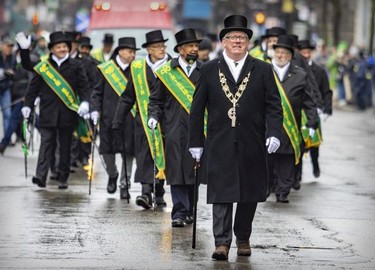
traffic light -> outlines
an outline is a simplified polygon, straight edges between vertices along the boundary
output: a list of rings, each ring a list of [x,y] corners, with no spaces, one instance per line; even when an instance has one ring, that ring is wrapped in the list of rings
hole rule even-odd
[[[38,25],[39,23],[39,19],[38,14],[34,14],[32,17],[32,24],[34,25]]]
[[[255,18],[255,22],[259,25],[265,24],[264,23],[266,19],[266,17],[264,13],[260,11],[258,11],[257,13],[256,11],[254,18]]]

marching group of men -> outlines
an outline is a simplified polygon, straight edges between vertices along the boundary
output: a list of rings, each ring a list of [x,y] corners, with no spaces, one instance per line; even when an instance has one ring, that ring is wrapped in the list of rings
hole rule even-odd
[[[237,256],[251,256],[250,240],[257,203],[265,201],[271,192],[275,192],[277,202],[287,203],[291,188],[300,189],[302,155],[309,147],[312,158],[314,175],[319,178],[318,149],[321,138],[319,126],[319,113],[323,118],[332,113],[331,103],[332,95],[325,72],[310,61],[312,46],[307,40],[298,42],[297,38],[279,27],[268,28],[258,47],[249,50],[252,33],[245,16],[231,15],[224,20],[224,27],[219,34],[223,55],[204,63],[198,60],[201,40],[191,28],[181,30],[175,34],[176,44],[173,51],[178,55],[173,58],[166,53],[165,39],[160,29],[146,33],[146,42],[140,46],[148,51],[145,59],[135,59],[138,48],[134,37],[120,37],[116,49],[112,52],[113,36],[107,33],[103,40],[103,49],[93,50],[88,37],[82,37],[77,33],[54,32],[50,36],[48,47],[51,53],[48,57],[37,62],[30,61],[30,39],[20,32],[16,38],[20,47],[24,66],[31,66],[35,72],[25,96],[22,114],[27,120],[32,114],[36,98],[40,98],[39,128],[41,140],[36,173],[31,182],[45,188],[51,163],[55,163],[55,176],[61,189],[67,188],[73,149],[81,147],[81,162],[86,163],[90,150],[90,143],[75,142],[72,135],[80,122],[94,133],[98,127],[100,140],[99,152],[102,157],[108,177],[107,192],[116,193],[119,179],[121,199],[130,199],[129,178],[134,157],[137,165],[134,181],[142,184],[141,195],[136,197],[136,204],[146,209],[151,208],[153,203],[161,207],[166,206],[164,183],[170,185],[172,204],[171,223],[173,227],[183,227],[193,222],[195,167],[200,164],[200,182],[207,184],[207,202],[213,205],[213,230],[216,248],[211,258],[218,260],[227,260],[233,233],[236,237]],[[116,153],[121,153],[122,172],[116,166]],[[233,202],[237,205],[233,224]],[[59,159],[52,162],[57,153]]]

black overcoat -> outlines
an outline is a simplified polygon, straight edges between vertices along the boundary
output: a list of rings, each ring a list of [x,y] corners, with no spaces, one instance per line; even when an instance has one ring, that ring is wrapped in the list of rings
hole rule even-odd
[[[311,68],[320,91],[322,97],[323,103],[323,112],[326,113],[330,115],[332,114],[332,91],[329,87],[329,82],[326,70],[321,67],[314,62],[312,62]]]
[[[33,76],[33,78],[25,97],[25,102],[24,106],[27,106],[33,108],[36,97],[40,96],[40,108],[39,127],[65,127],[78,125],[78,116],[77,112],[70,110],[47,84],[40,75]],[[73,90],[79,97],[81,102],[85,101],[89,102],[88,80],[82,63],[78,60],[70,58],[63,62],[59,68],[55,61],[50,56],[48,60],[69,84]]]
[[[265,141],[266,137],[273,136],[279,139],[282,126],[282,110],[280,98],[270,64],[247,56],[237,83],[234,79],[223,57],[210,61],[202,66],[191,108],[189,127],[189,147],[204,147],[203,116],[206,105],[208,112],[208,125],[206,145],[204,151],[206,159],[207,203],[260,202],[266,200],[267,192],[268,178]],[[219,69],[225,76],[229,87],[232,93],[236,92],[244,77],[251,71],[250,78],[245,90],[236,107],[236,115],[237,119],[235,127],[231,127],[231,121],[228,116],[228,111],[233,105],[226,96],[222,88],[219,77]]]
[[[316,103],[314,101],[313,93],[310,88],[311,86],[307,79],[307,74],[301,67],[295,66],[291,63],[289,68],[284,77],[283,81],[281,83],[291,106],[299,129],[301,128],[301,110],[304,109],[308,120],[306,126],[310,128],[316,128],[318,119]],[[293,154],[294,151],[289,138],[284,129],[283,130],[281,140],[281,145],[276,153],[285,154]]]
[[[142,124],[141,118],[138,112],[135,117],[135,155],[137,167],[135,174],[135,182],[149,183],[153,183],[154,176],[153,167],[153,160],[151,154],[149,145],[144,128]],[[126,115],[130,115],[130,111],[136,103],[138,109],[138,104],[136,101],[136,94],[133,80],[132,76],[130,76],[126,89],[120,98],[118,103],[115,117],[113,123],[113,128],[122,128],[124,124],[123,120]],[[147,64],[146,69],[147,82],[150,92],[156,80],[156,78],[151,68]],[[146,124],[146,128],[148,128],[147,123]]]
[[[123,142],[125,145],[125,155],[134,155],[134,117],[130,114],[126,115],[121,133],[124,137],[117,136],[112,128],[112,123],[115,116],[118,100],[119,102],[119,96],[110,85],[100,70],[98,69],[99,77],[91,95],[91,111],[98,111],[100,114],[99,133],[100,137],[100,143],[99,150],[100,154],[108,154],[123,153]],[[123,73],[125,77],[129,80],[130,72],[130,65],[123,71],[119,66],[119,68]],[[114,60],[115,64],[118,66],[116,60]]]
[[[172,185],[193,185],[195,181],[194,170],[195,161],[188,150],[188,123],[189,115],[186,111],[173,96],[162,82],[158,78],[151,92],[149,107],[149,117],[153,117],[161,123],[161,129],[165,139],[165,146],[166,170],[167,184]],[[191,73],[189,77],[190,80],[195,86],[198,79],[201,64],[197,61],[197,66]],[[171,60],[171,67],[174,68],[180,67],[177,57]]]

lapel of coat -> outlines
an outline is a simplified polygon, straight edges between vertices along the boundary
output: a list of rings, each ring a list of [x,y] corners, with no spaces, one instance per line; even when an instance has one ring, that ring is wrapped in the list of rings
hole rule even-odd
[[[286,82],[288,79],[292,78],[294,73],[295,73],[295,69],[293,64],[291,63],[283,79],[282,83]]]
[[[237,84],[240,84],[244,78],[253,68],[254,66],[254,61],[251,56],[248,55],[246,58],[240,74],[238,79]]]

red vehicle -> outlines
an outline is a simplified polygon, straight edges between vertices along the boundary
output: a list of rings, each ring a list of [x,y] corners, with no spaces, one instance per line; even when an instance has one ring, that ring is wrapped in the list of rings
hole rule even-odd
[[[105,33],[109,33],[113,34],[116,42],[114,48],[119,37],[135,37],[138,49],[145,41],[145,34],[151,30],[161,29],[164,37],[169,39],[167,43],[167,52],[173,55],[173,48],[175,44],[172,18],[166,2],[161,2],[153,0],[110,0],[106,1],[95,0],[92,7],[88,34],[91,38],[91,42],[95,48],[102,47],[101,42]],[[145,57],[147,51],[143,50],[137,51],[137,58],[141,57]]]

